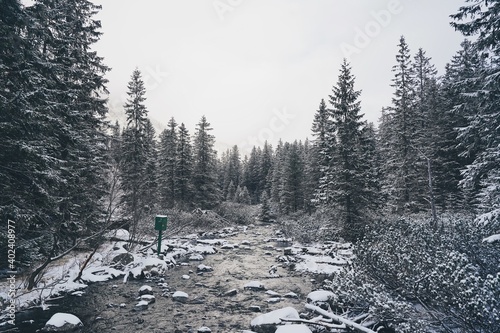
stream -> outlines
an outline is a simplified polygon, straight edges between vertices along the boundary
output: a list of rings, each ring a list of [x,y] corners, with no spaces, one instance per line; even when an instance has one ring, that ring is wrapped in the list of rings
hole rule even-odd
[[[290,306],[296,308],[299,312],[303,310],[307,294],[318,287],[311,275],[294,271],[282,266],[275,258],[283,254],[284,247],[277,242],[271,240],[276,237],[272,225],[256,225],[248,228],[244,233],[242,229],[223,239],[234,246],[216,246],[218,253],[206,255],[204,260],[179,262],[177,266],[169,270],[163,275],[141,280],[129,279],[127,283],[120,280],[90,284],[82,296],[67,296],[48,311],[37,311],[41,313],[18,313],[17,329],[11,332],[36,332],[54,312],[66,312],[74,314],[80,318],[85,326],[79,332],[131,332],[166,333],[197,332],[201,327],[209,328],[211,332],[239,332],[250,329],[250,321],[261,313]],[[137,310],[139,290],[143,285],[151,286],[156,301],[143,310]],[[187,300],[183,302],[173,299],[172,294],[178,290],[188,294]],[[265,288],[258,290],[244,288],[248,283],[259,281]],[[211,267],[213,272],[196,272],[199,264]],[[30,316],[37,319],[34,323],[23,325],[21,320]]]

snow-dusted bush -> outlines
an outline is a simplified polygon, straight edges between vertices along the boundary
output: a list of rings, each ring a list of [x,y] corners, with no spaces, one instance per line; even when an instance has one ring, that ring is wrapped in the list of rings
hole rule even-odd
[[[215,210],[221,216],[232,223],[243,225],[248,225],[254,222],[254,219],[257,214],[257,206],[254,206],[226,201],[221,203]]]
[[[310,243],[318,241],[329,241],[338,239],[341,230],[341,226],[336,220],[332,219],[333,213],[328,209],[322,208],[315,211],[311,214],[308,214],[302,211],[287,215],[278,217],[278,222],[281,228],[285,233],[287,237],[291,237],[295,240],[302,243]]]
[[[344,309],[363,308],[377,320],[391,322],[398,332],[411,332],[428,331],[431,326],[437,331],[445,331],[451,327],[461,332],[491,332],[500,326],[500,274],[498,270],[500,254],[498,243],[481,242],[487,233],[471,219],[465,218],[447,219],[440,230],[434,230],[429,227],[428,221],[408,218],[379,221],[371,225],[364,240],[357,244],[353,270],[336,275],[328,286],[337,296],[337,306]]]

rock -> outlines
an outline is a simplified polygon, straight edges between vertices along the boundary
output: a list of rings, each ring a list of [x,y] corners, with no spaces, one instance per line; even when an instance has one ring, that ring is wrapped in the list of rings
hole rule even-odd
[[[197,271],[200,272],[212,272],[213,270],[213,268],[212,267],[201,264],[197,266]]]
[[[142,295],[140,298],[141,300],[146,301],[149,303],[147,304],[151,304],[155,302],[155,296],[146,294],[147,295]]]
[[[125,308],[126,306],[126,304],[124,303],[122,303],[118,306],[121,308]]]
[[[317,302],[330,302],[335,296],[333,292],[324,290],[317,290],[308,294],[306,299],[308,303],[310,303],[314,304]]]
[[[193,253],[188,259],[191,261],[202,261],[204,260],[204,256],[202,254],[198,253]]]
[[[311,331],[306,325],[302,324],[291,324],[293,325],[288,325],[278,326],[278,327],[275,333],[311,333]]]
[[[205,326],[198,328],[197,332],[200,333],[210,333],[212,332],[211,329]]]
[[[55,313],[47,322],[42,330],[44,332],[69,332],[74,331],[83,326],[83,324],[79,318],[72,314],[66,313]]]
[[[261,312],[261,307],[259,306],[252,305],[254,306],[250,306],[249,309],[250,311],[255,312]]]
[[[147,310],[148,308],[148,302],[144,300],[139,301],[136,305],[135,304],[134,310],[138,311]]]
[[[236,296],[237,294],[237,289],[232,289],[228,291],[223,294],[223,296],[228,297]]]
[[[111,265],[112,265],[117,268],[122,268],[130,263],[134,261],[134,257],[131,253],[127,252],[125,253],[121,253],[115,256],[111,261]]]
[[[184,292],[180,291],[176,291],[172,296],[172,298],[176,301],[183,303],[185,303],[186,302],[188,298],[188,294]]]
[[[269,312],[261,315],[255,318],[251,322],[251,329],[258,333],[273,333],[277,330],[277,326],[282,323],[281,318],[294,319],[301,319],[296,309],[289,307],[284,308]]]
[[[325,310],[328,310],[329,306],[331,306],[335,296],[331,291],[321,290],[317,290],[308,294],[306,300],[307,302],[320,307],[321,308]]]
[[[273,297],[275,298],[270,298],[266,300],[266,302],[272,304],[277,303],[283,300],[282,299],[281,297]]]
[[[183,274],[182,279],[187,280],[191,279],[190,278],[190,276],[188,275],[184,275]]]
[[[248,283],[244,286],[245,291],[246,290],[252,290],[256,291],[265,290],[265,289],[264,285],[261,282],[257,281],[252,281]]]
[[[293,292],[291,292],[284,294],[283,297],[288,298],[298,298],[298,295],[297,294]]]
[[[147,285],[143,285],[139,290],[139,294],[140,296],[145,295],[151,295],[153,294],[152,289],[152,287]]]
[[[222,245],[221,248],[222,249],[233,249],[235,248],[235,244],[225,243],[227,244]]]
[[[271,296],[278,296],[276,297],[280,296],[280,294],[276,292],[271,290],[267,290],[266,293],[267,294]]]

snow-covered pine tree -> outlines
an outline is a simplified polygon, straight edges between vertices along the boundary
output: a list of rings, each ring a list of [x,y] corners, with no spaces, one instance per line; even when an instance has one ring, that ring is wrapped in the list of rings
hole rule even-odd
[[[365,153],[369,148],[364,146],[363,129],[366,123],[361,120],[362,116],[359,99],[360,91],[353,90],[355,79],[347,62],[344,58],[339,75],[337,85],[333,87],[333,93],[330,98],[332,121],[332,127],[335,132],[329,134],[337,137],[337,145],[332,160],[335,165],[335,171],[332,175],[331,194],[332,202],[339,208],[339,218],[343,225],[342,235],[346,240],[355,241],[361,238],[364,233],[364,227],[367,222],[366,209],[371,204],[370,200],[374,197],[368,195],[369,191],[368,183],[370,167],[370,161]]]
[[[418,154],[415,149],[417,143],[416,138],[417,121],[415,106],[415,86],[414,75],[410,58],[410,51],[403,35],[398,45],[399,49],[396,58],[396,63],[393,67],[394,76],[392,86],[395,90],[391,107],[387,110],[391,114],[386,119],[391,121],[391,130],[388,145],[385,150],[387,154],[383,156],[384,164],[383,172],[384,182],[384,187],[387,191],[388,204],[397,212],[410,211],[417,211],[422,208],[422,198],[418,196],[420,175],[417,162]]]
[[[193,191],[192,180],[193,160],[191,140],[189,133],[184,124],[182,122],[178,130],[177,159],[176,163],[177,167],[176,172],[176,181],[175,183],[177,196],[180,206],[185,208],[193,206]]]
[[[469,40],[464,40],[461,45],[461,49],[453,57],[450,63],[446,64],[445,73],[442,79],[441,97],[443,108],[438,121],[440,130],[439,139],[435,143],[438,147],[438,155],[439,161],[435,167],[437,175],[436,187],[438,203],[444,208],[463,208],[470,209],[479,188],[479,183],[467,189],[463,189],[458,185],[462,179],[461,170],[474,161],[479,148],[476,144],[480,142],[479,133],[468,137],[468,143],[457,141],[458,128],[465,128],[468,122],[467,118],[477,112],[479,101],[466,97],[467,93],[480,88],[480,84],[476,79],[482,67],[480,57]]]
[[[303,175],[303,195],[304,201],[303,206],[306,211],[310,214],[315,207],[314,200],[316,192],[318,185],[318,158],[315,150],[313,146],[307,138],[302,146],[301,157],[303,164],[304,168]]]
[[[469,124],[460,130],[459,138],[464,145],[471,148],[471,141],[479,137],[479,148],[475,159],[463,172],[464,178],[461,183],[465,187],[470,187],[479,184],[478,207],[482,215],[478,216],[478,221],[487,226],[492,233],[500,233],[500,166],[500,110],[498,106],[500,102],[500,43],[498,39],[498,31],[500,27],[498,16],[500,9],[500,3],[496,1],[474,0],[469,4],[459,8],[459,12],[451,17],[456,21],[451,24],[466,36],[478,35],[474,44],[475,48],[487,64],[473,81],[480,84],[480,88],[472,90],[468,96],[472,99],[477,101],[477,113],[466,116]]]
[[[237,145],[234,145],[231,149],[227,151],[227,159],[226,163],[223,167],[223,188],[226,200],[230,201],[234,200],[235,186],[240,184],[241,175],[242,169],[240,155],[239,150]],[[229,189],[231,182],[233,185],[231,191]],[[233,199],[226,199],[231,198]]]
[[[303,209],[304,198],[303,183],[304,164],[301,153],[301,145],[295,140],[293,144],[285,143],[285,147],[284,150],[285,154],[282,177],[282,189],[280,195],[280,199],[279,203],[281,211],[286,214]]]
[[[124,106],[125,113],[127,117],[127,125],[123,132],[122,155],[122,185],[124,193],[122,198],[126,208],[126,213],[130,222],[128,227],[132,237],[136,237],[138,224],[145,218],[147,211],[146,206],[145,195],[148,190],[146,186],[146,164],[148,157],[148,126],[147,109],[144,103],[146,99],[145,94],[146,92],[140,71],[135,69],[128,84],[128,99]]]
[[[275,151],[273,159],[272,169],[269,174],[268,179],[269,184],[270,182],[270,198],[271,202],[278,204],[279,212],[282,212],[279,205],[281,193],[283,188],[283,173],[285,154],[283,140],[279,140],[278,144]]]
[[[236,196],[236,202],[248,205],[252,204],[251,203],[251,197],[249,192],[246,186],[239,186],[236,191],[235,198]]]
[[[47,146],[46,160],[57,160],[54,176],[58,179],[50,189],[58,207],[45,230],[53,233],[56,253],[65,247],[64,243],[73,243],[77,238],[101,229],[103,220],[102,215],[104,211],[102,200],[106,190],[105,179],[107,172],[106,157],[106,135],[107,125],[105,118],[107,111],[105,93],[107,80],[103,77],[108,70],[92,47],[100,38],[100,22],[93,19],[100,7],[87,0],[38,0],[25,10],[30,17],[30,23],[25,32],[27,37],[37,50],[37,69],[43,76],[34,90],[40,98],[34,108],[38,108],[45,119],[51,119],[52,125],[43,130],[50,132],[52,139],[38,144]]]
[[[259,168],[259,191],[262,193],[267,191],[267,199],[269,199],[271,185],[269,181],[268,181],[270,173],[272,169],[273,157],[273,150],[272,145],[267,142],[266,140],[263,147],[260,161],[259,162],[260,167]]]
[[[250,155],[244,169],[244,180],[243,185],[247,188],[251,198],[251,203],[257,203],[259,199],[260,183],[260,167],[261,153],[261,149],[254,146],[251,151]]]
[[[155,214],[158,202],[159,193],[158,178],[158,152],[157,143],[155,137],[156,132],[149,118],[146,119],[145,136],[145,144],[144,148],[145,152],[145,165],[144,184],[145,190],[143,199],[145,212],[146,215],[151,217]]]
[[[266,223],[273,222],[273,218],[272,216],[270,207],[268,194],[264,191],[261,196],[260,200],[261,204],[260,211],[258,216],[259,220]]]
[[[312,133],[315,138],[313,146],[314,155],[317,161],[316,167],[311,171],[315,173],[312,176],[318,184],[314,194],[313,202],[317,205],[325,204],[329,202],[330,198],[329,188],[330,177],[332,173],[330,169],[331,157],[333,154],[336,143],[336,137],[329,134],[332,129],[330,114],[325,102],[322,98],[318,109],[315,113],[312,128]]]
[[[47,260],[29,276],[28,289],[34,287],[36,277],[52,259],[72,247],[83,236],[102,228],[104,210],[102,199],[105,193],[106,158],[105,115],[107,111],[102,94],[106,92],[104,75],[108,70],[97,53],[91,50],[92,46],[100,37],[100,23],[93,18],[100,8],[87,1],[39,1],[24,9],[17,1],[3,1],[0,17],[1,42],[0,63],[2,74],[0,81],[0,138],[2,142],[0,157],[0,181],[3,187],[0,203],[1,218],[10,218],[16,221],[17,234],[20,239],[18,253],[22,253],[23,244],[29,244],[29,251]]]
[[[236,189],[235,185],[234,185],[233,181],[230,181],[230,182],[227,189],[226,201],[233,202],[235,201]]]
[[[166,129],[164,129],[160,135],[159,156],[159,174],[160,192],[161,208],[173,208],[177,200],[177,168],[178,156],[177,147],[178,143],[177,132],[177,124],[173,116],[169,121]]]
[[[0,77],[0,182],[2,186],[0,193],[0,216],[3,222],[9,219],[16,221],[16,235],[22,239],[25,231],[49,228],[45,221],[50,221],[53,215],[57,215],[57,200],[51,188],[56,181],[61,181],[54,149],[57,145],[57,139],[51,136],[48,129],[57,127],[58,121],[52,109],[45,107],[49,101],[44,93],[44,77],[41,71],[36,70],[40,55],[36,43],[32,43],[24,33],[33,22],[17,0],[3,1],[0,16],[0,66],[2,73]],[[4,237],[0,236],[1,244],[7,244],[6,233]],[[18,254],[23,250],[18,249]]]
[[[210,132],[212,129],[205,116],[203,116],[197,126],[196,132],[194,136],[194,161],[193,174],[194,200],[196,205],[203,209],[210,209],[216,206],[219,201],[219,190],[217,182],[217,176],[216,169],[217,165],[216,152],[214,148],[215,142],[215,137]]]

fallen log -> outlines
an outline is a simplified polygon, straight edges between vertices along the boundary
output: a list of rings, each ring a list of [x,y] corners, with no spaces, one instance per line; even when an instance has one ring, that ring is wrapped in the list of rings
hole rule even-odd
[[[363,333],[376,333],[376,332],[357,323],[353,321],[334,314],[324,310],[320,307],[309,304],[304,305],[306,308],[314,311],[324,316],[332,319],[345,325],[350,328]]]
[[[302,323],[305,324],[321,326],[330,329],[345,329],[347,325],[343,324],[332,324],[320,321],[317,321],[302,319],[284,318],[280,318],[281,321],[286,322]]]

